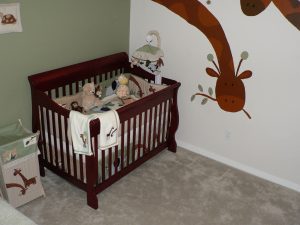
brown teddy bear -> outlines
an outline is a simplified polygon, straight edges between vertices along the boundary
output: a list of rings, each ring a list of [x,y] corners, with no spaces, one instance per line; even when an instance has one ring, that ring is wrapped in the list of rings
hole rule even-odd
[[[15,17],[13,16],[15,15],[9,14],[4,15],[1,11],[0,13],[1,22],[3,25],[8,24],[15,24],[17,21]]]
[[[97,97],[95,95],[95,86],[93,82],[92,83],[88,83],[83,86],[82,99],[82,106],[84,111],[86,112],[95,107],[100,106],[102,105],[102,101]]]

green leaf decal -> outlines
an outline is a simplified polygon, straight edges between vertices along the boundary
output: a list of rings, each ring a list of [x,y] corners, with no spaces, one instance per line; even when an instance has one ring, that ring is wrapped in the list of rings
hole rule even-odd
[[[204,105],[208,102],[208,98],[204,98],[201,103],[203,105]]]
[[[208,92],[211,97],[213,94],[213,89],[210,87],[209,86]]]
[[[212,62],[214,59],[214,58],[213,54],[208,54],[207,57],[208,61]]]
[[[203,88],[201,84],[200,85],[199,83],[198,88],[201,92],[203,92]]]
[[[191,101],[193,101],[195,99],[196,95],[192,95],[191,97]]]
[[[249,53],[247,51],[243,51],[241,54],[241,58],[244,60],[247,60],[249,56]]]

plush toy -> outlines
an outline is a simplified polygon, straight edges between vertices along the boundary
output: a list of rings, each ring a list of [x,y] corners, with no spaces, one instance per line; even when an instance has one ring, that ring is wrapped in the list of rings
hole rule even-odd
[[[129,96],[128,79],[125,75],[121,74],[118,78],[119,85],[116,91],[117,96],[122,99],[123,98],[127,98]]]
[[[98,84],[95,88],[95,96],[100,99],[102,98],[102,88],[100,84]]]
[[[102,104],[101,100],[97,97],[95,95],[95,86],[93,82],[92,83],[88,83],[83,86],[82,99],[82,106],[85,112],[86,112],[93,108],[94,107],[99,106],[103,105]]]
[[[77,101],[73,101],[72,103],[71,101],[70,107],[71,105],[71,110],[77,111],[82,113],[83,111],[83,107],[79,106],[78,102]]]

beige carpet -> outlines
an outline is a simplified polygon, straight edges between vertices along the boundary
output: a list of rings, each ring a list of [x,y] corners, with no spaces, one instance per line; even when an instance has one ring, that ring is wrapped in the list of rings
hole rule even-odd
[[[85,193],[48,171],[46,177],[42,180],[47,197],[35,200],[19,209],[39,225],[148,225],[274,225],[300,225],[300,193],[295,192],[239,171],[219,163],[180,148],[176,154],[165,151],[146,163],[136,170],[116,183],[99,195],[99,210],[93,210],[86,205],[86,197]]]

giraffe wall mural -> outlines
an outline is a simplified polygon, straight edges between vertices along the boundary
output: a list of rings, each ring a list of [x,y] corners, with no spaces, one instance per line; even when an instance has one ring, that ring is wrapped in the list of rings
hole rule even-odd
[[[199,86],[200,92],[192,96],[192,101],[196,95],[206,97],[202,100],[202,104],[205,104],[209,99],[218,103],[219,107],[223,110],[229,112],[244,112],[249,119],[251,119],[250,114],[244,109],[246,97],[245,87],[242,80],[252,77],[252,72],[249,70],[245,71],[239,74],[239,70],[242,62],[249,57],[247,52],[243,52],[237,70],[234,67],[234,61],[228,41],[224,31],[221,25],[214,15],[200,2],[196,0],[191,0],[187,1],[183,0],[151,0],[164,6],[176,14],[201,31],[209,40],[216,54],[219,67],[216,63],[212,54],[208,54],[208,60],[212,62],[216,68],[216,70],[209,68],[205,69],[208,75],[217,79],[215,90],[215,98],[212,97],[213,91],[209,88],[209,95],[205,94],[201,86]]]
[[[300,29],[300,1],[298,0],[240,0],[240,2],[241,8],[244,14],[248,16],[255,16],[259,14],[265,10],[270,4],[272,2],[286,18],[289,22],[293,24],[299,31]]]
[[[152,0],[132,0],[130,52],[134,52],[143,42],[145,33],[154,28],[160,32],[163,43],[163,48],[166,54],[162,76],[181,81],[182,84],[178,99],[180,119],[177,138],[179,146],[205,156],[245,171],[288,187],[300,190],[300,174],[295,172],[295,168],[299,168],[300,150],[299,135],[300,131],[299,76],[299,64],[300,52],[298,48],[300,33],[296,27],[286,19],[273,2],[260,14],[254,17],[247,16],[242,12],[240,0],[219,1],[213,0],[208,4],[208,0],[198,0],[193,4],[202,4],[218,21],[226,35],[225,48],[232,50],[230,55],[223,58],[219,52],[217,43],[212,44],[208,37],[213,32],[220,33],[220,29],[218,24],[208,32],[204,31],[193,25],[191,20],[182,17],[167,7]],[[219,107],[218,102],[208,98],[205,107],[200,104],[206,97],[196,94],[192,103],[190,97],[197,92],[205,94],[215,99],[216,83],[218,78],[207,75],[206,68],[211,67],[218,73],[213,62],[224,71],[230,71],[235,75],[240,61],[242,61],[238,74],[250,69],[254,74],[249,79],[242,79],[245,89],[245,108],[253,118],[249,120],[243,110],[233,113],[224,111]],[[206,23],[209,18],[205,15],[200,15],[195,7],[191,7],[190,17],[198,18]],[[226,58],[234,61],[234,68],[230,69],[222,64]],[[173,1],[173,3],[191,4],[189,0]],[[198,90],[198,84],[202,84],[202,90]]]

